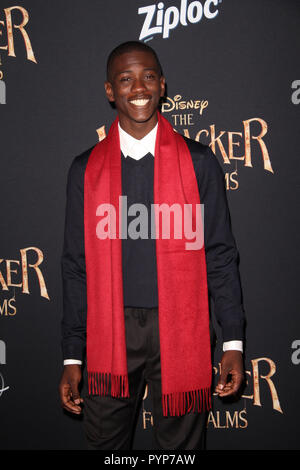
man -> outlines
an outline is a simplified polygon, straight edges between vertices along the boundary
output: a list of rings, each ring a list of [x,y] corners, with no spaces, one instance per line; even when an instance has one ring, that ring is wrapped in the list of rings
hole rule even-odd
[[[211,372],[208,303],[208,293],[213,298],[216,316],[222,328],[224,350],[221,362],[221,374],[216,390],[220,397],[236,395],[241,386],[243,378],[242,346],[244,319],[236,247],[232,234],[222,171],[215,157],[208,147],[180,136],[158,112],[159,103],[165,92],[165,79],[157,56],[149,46],[135,41],[122,44],[112,51],[108,59],[105,88],[108,99],[115,105],[118,115],[106,138],[73,161],[68,178],[65,232],[62,266],[64,294],[63,345],[64,368],[60,384],[60,395],[63,408],[75,414],[84,413],[84,426],[90,449],[129,449],[145,383],[149,384],[153,403],[154,431],[154,447],[160,449],[202,449],[207,411],[210,407]],[[192,206],[191,225],[202,228],[202,218],[196,215],[201,202],[204,206],[204,245],[191,246],[189,233],[178,237],[175,233],[182,225],[177,221],[167,237],[161,233],[165,220],[158,211],[164,207],[182,210]],[[82,377],[82,363],[86,348],[89,392],[84,399],[80,396],[79,387]],[[188,213],[184,212],[184,227],[188,226]],[[137,204],[141,215],[137,221]]]

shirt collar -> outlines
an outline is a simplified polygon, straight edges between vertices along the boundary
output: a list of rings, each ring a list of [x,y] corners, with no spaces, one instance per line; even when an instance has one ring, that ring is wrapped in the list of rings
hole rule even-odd
[[[150,152],[154,157],[155,145],[158,123],[156,125],[146,136],[139,140],[133,137],[124,131],[118,122],[120,142],[121,151],[125,157],[129,156],[137,160],[141,159],[143,157]]]

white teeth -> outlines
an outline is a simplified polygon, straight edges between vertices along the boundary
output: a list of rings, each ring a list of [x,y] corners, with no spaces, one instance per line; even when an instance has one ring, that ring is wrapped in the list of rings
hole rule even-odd
[[[148,99],[136,99],[138,100],[133,100],[130,102],[137,106],[143,106],[147,104],[150,100]]]

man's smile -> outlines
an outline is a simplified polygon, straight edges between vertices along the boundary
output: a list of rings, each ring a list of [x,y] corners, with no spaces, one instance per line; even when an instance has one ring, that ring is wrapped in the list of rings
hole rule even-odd
[[[150,98],[142,98],[138,99],[130,100],[128,101],[135,106],[140,107],[146,106],[150,101]]]

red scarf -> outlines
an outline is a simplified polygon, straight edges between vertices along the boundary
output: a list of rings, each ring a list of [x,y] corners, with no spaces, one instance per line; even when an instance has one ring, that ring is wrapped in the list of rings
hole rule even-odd
[[[125,334],[123,292],[121,239],[119,235],[119,198],[122,194],[121,175],[121,156],[117,118],[112,125],[106,138],[97,144],[91,153],[85,172],[84,195],[85,250],[87,282],[87,362],[89,393],[103,395],[110,393],[112,397],[129,397]],[[184,235],[180,239],[172,237],[172,227],[170,239],[156,238],[159,325],[161,364],[163,414],[173,416],[193,412],[200,412],[211,407],[211,362],[206,265],[204,243],[200,249],[187,250],[185,243],[192,241]],[[169,122],[158,113],[158,125],[154,163],[154,203],[171,205],[200,204],[197,182],[190,153],[184,139],[174,131]],[[100,240],[96,234],[96,228],[100,220],[96,213],[98,206],[104,203],[112,204],[116,211],[116,236]],[[193,224],[196,217],[193,212]]]

